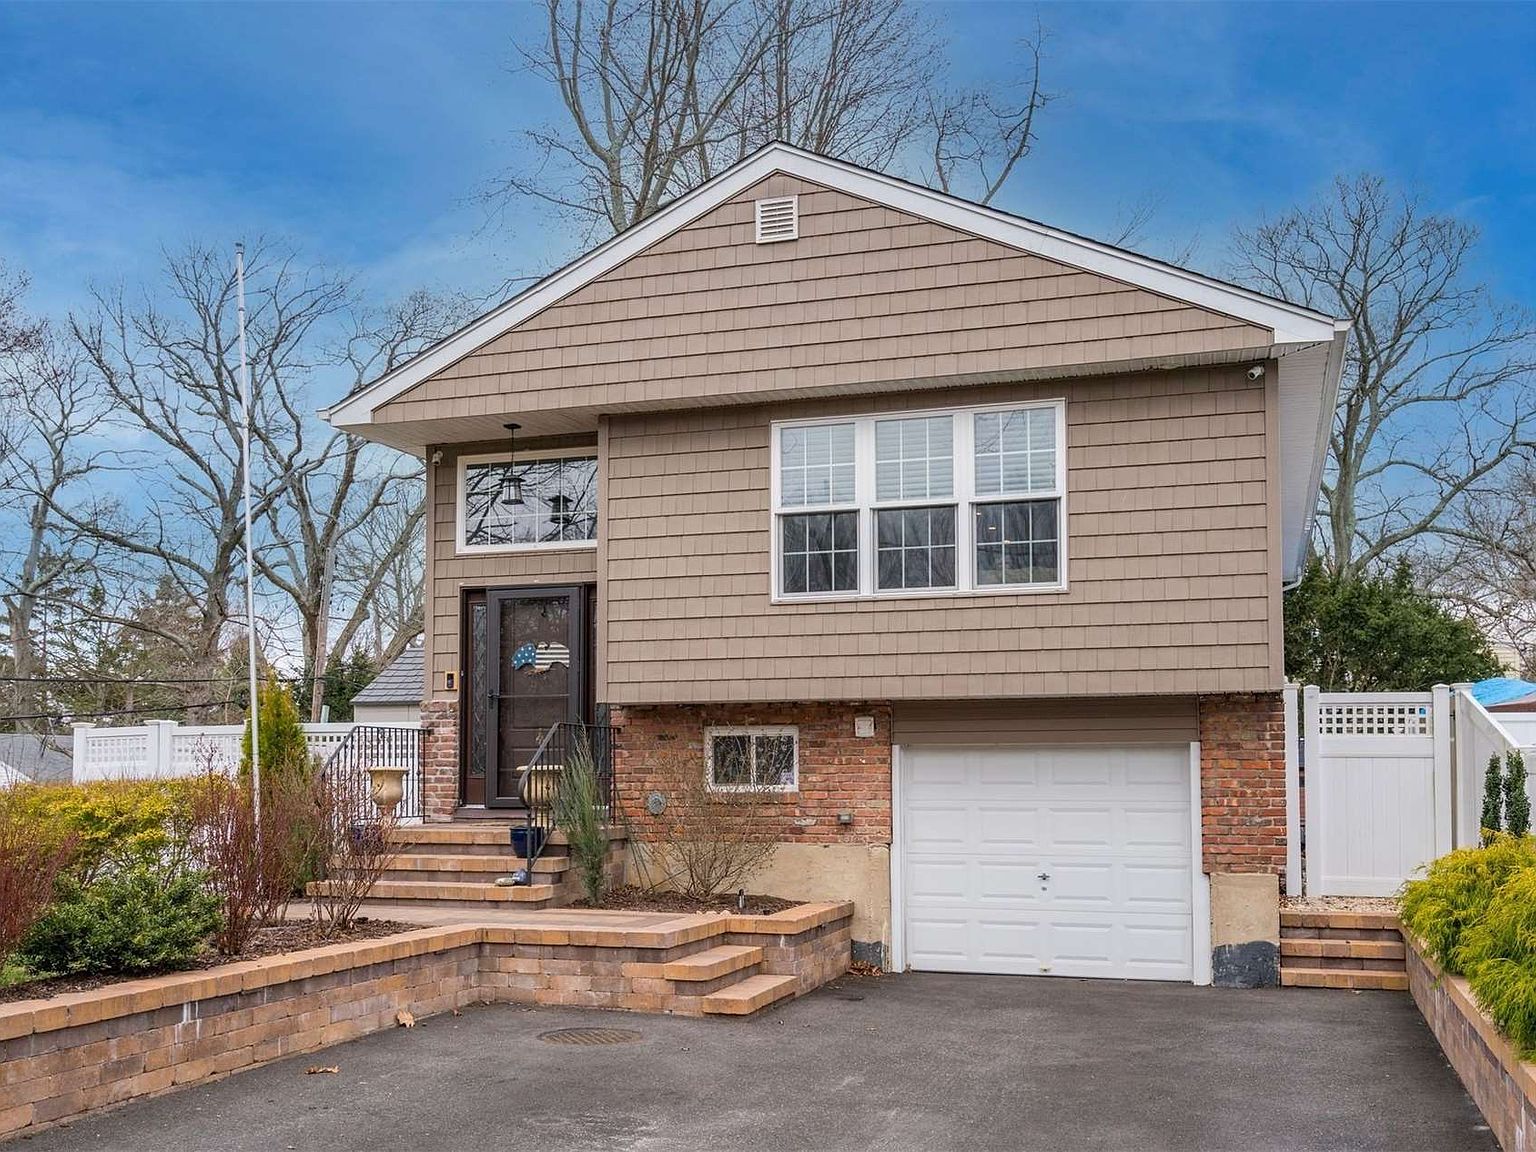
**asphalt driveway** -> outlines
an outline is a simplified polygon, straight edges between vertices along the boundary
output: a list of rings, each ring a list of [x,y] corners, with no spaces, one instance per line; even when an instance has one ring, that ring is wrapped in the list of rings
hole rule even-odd
[[[29,1150],[419,1150],[691,1149],[748,1152],[759,1149],[1376,1149],[1493,1150],[1497,1146],[1406,994],[1287,989],[1256,993],[1072,979],[911,975],[845,979],[777,1010],[736,1022],[493,1005],[439,1018],[72,1123],[21,1142]],[[633,1029],[642,1039],[613,1047],[558,1047],[537,1039],[545,1031],[571,1026]],[[337,1075],[305,1075],[314,1064],[337,1066]]]

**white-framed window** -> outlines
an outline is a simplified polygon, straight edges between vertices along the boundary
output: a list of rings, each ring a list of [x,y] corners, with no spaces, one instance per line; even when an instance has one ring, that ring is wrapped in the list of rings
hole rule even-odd
[[[798,790],[798,728],[791,726],[752,726],[748,727],[710,727],[705,730],[706,762],[706,781],[709,789],[719,791],[759,791],[792,792]]]
[[[595,547],[597,530],[597,456],[593,449],[519,453],[513,462],[506,454],[460,457],[457,463],[457,550],[462,553],[493,552],[547,548]],[[520,486],[510,483],[515,476]]]
[[[1065,400],[1056,400],[775,423],[772,441],[774,599],[783,601],[977,593],[1063,591],[1066,587]]]

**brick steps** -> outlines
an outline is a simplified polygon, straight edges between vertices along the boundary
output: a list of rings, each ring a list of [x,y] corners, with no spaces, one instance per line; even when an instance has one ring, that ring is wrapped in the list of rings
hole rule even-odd
[[[1406,971],[1386,971],[1332,968],[1305,968],[1285,965],[1283,960],[1280,973],[1282,986],[1327,988],[1361,990],[1408,990],[1408,977]]]
[[[696,982],[709,981],[759,965],[764,957],[761,947],[736,945],[721,945],[663,963],[634,963],[623,965],[623,975],[683,982]]]
[[[429,880],[434,882],[493,883],[496,878],[528,866],[525,858],[508,855],[421,854],[398,856],[383,878],[387,880]],[[570,867],[570,859],[564,856],[542,856],[534,861],[532,871],[535,877],[542,877],[546,883],[556,882]]]
[[[487,905],[512,903],[542,907],[553,901],[557,892],[553,884],[534,884],[523,886],[500,886],[490,883],[464,883],[394,880],[379,880],[368,894],[368,902],[409,902],[441,907],[483,907]],[[308,887],[315,892],[326,892],[329,881],[315,881]]]
[[[798,982],[796,976],[759,974],[747,978],[704,997],[701,1005],[703,1013],[726,1015],[748,1015],[795,993]]]
[[[1405,962],[1405,949],[1394,913],[1386,912],[1310,911],[1282,910],[1280,952],[1281,986],[1370,990],[1406,990],[1408,986]]]

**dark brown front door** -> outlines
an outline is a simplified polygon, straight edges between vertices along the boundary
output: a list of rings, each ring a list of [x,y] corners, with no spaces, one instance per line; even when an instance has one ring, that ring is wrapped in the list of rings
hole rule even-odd
[[[589,641],[588,589],[577,587],[494,589],[485,593],[483,605],[475,598],[465,606],[470,615],[469,699],[464,788],[465,803],[499,807],[518,806],[518,778],[552,724],[586,719]]]

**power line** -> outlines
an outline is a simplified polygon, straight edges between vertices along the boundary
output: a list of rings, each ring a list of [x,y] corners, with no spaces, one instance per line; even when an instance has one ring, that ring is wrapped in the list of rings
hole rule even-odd
[[[0,683],[140,685],[147,686],[198,685],[236,683],[245,683],[245,677],[187,678],[145,679],[66,676],[42,676],[32,677],[0,676]],[[284,683],[309,683],[325,677],[300,676],[274,676],[269,678]]]
[[[142,715],[172,711],[188,711],[194,709],[213,709],[236,706],[237,701],[231,699],[192,705],[177,705],[115,710],[85,713],[69,711],[12,716],[8,715],[0,715],[0,722],[32,720],[46,720],[52,722],[61,722],[67,718],[72,721],[86,719],[95,719],[114,716]]]

